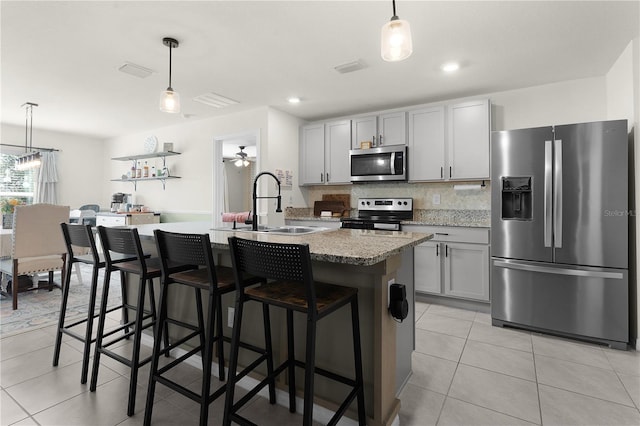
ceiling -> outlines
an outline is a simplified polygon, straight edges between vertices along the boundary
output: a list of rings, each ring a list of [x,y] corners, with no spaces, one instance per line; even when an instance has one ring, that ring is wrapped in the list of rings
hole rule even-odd
[[[392,16],[391,1],[115,1],[1,1],[1,121],[24,126],[25,112],[21,105],[28,101],[40,104],[33,112],[34,127],[107,138],[268,105],[307,120],[311,120],[500,91],[605,74],[633,37],[639,36],[639,2],[591,1],[497,1],[397,1],[397,14],[411,23],[414,52],[409,59],[396,63],[385,63],[380,56],[380,28]],[[162,37],[175,37],[181,45],[173,51],[173,87],[182,97],[182,114],[165,114],[158,110],[159,95],[168,85],[168,48],[162,44]],[[194,97],[212,92],[240,102],[235,105],[218,109],[195,102]],[[117,71],[127,61],[154,71],[149,77],[142,79]],[[354,73],[340,74],[333,67],[360,59],[367,67]],[[444,62],[458,60],[462,69],[448,76],[439,69]],[[303,100],[297,105],[289,105],[286,98],[295,95]]]

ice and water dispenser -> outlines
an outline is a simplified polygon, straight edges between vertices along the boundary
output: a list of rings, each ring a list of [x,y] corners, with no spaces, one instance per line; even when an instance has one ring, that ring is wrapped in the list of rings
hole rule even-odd
[[[528,176],[526,177],[502,177],[501,181],[502,209],[502,219],[507,220],[511,219],[516,220],[532,220],[532,177]]]

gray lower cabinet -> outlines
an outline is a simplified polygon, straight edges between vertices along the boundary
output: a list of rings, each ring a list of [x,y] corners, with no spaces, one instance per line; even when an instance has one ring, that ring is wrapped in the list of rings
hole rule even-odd
[[[414,247],[414,283],[416,291],[425,293],[483,301],[489,301],[489,230],[485,228],[433,227],[412,226],[411,230],[418,232],[434,233],[434,239]]]

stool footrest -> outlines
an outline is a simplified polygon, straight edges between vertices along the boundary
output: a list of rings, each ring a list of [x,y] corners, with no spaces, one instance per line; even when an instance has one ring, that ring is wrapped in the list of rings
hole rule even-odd
[[[315,373],[344,384],[353,387],[355,387],[357,383],[356,383],[355,379],[351,379],[341,375],[337,374],[316,366],[314,370]],[[303,369],[306,369],[306,365],[303,361],[295,360],[295,365]]]
[[[196,354],[200,352],[202,348],[198,347],[193,349],[176,359],[161,368],[158,368],[157,374],[158,376],[165,373],[178,364]],[[176,346],[171,346],[167,348],[160,352],[160,356],[161,355],[168,350],[174,349]]]

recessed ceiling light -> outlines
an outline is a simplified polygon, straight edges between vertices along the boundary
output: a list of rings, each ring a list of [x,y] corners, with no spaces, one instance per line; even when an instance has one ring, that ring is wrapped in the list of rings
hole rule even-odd
[[[442,65],[441,69],[445,72],[447,72],[449,73],[457,71],[459,68],[459,64],[455,62],[450,62]]]
[[[300,103],[301,99],[298,97],[290,97],[289,99],[288,97],[288,102],[292,104],[296,104]]]

